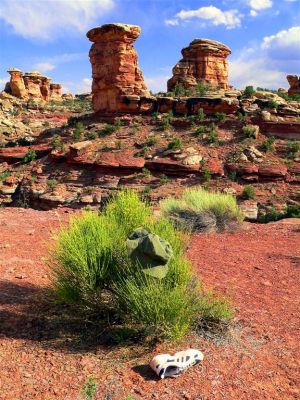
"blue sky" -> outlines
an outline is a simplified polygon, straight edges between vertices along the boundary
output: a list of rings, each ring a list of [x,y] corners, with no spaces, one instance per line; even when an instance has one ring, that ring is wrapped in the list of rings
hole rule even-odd
[[[88,57],[88,52],[91,45],[85,34],[90,28],[112,22],[121,22],[141,25],[142,32],[135,45],[139,56],[139,63],[149,89],[154,91],[166,90],[166,82],[174,65],[180,58],[180,51],[194,39],[202,37],[220,41],[231,47],[229,82],[235,87],[242,88],[249,84],[270,88],[287,87],[286,74],[300,74],[300,0],[229,0],[223,1],[203,0],[40,0],[0,0],[0,88],[8,78],[7,67],[17,67],[24,71],[37,70],[53,78],[53,82],[62,83],[65,90],[76,93],[89,91],[91,82],[91,69]]]

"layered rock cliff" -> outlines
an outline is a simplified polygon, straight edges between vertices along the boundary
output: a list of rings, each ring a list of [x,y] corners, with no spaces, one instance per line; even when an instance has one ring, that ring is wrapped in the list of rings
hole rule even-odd
[[[92,86],[93,100],[93,107],[95,112],[131,112],[126,96],[150,96],[145,84],[142,73],[138,66],[138,56],[133,44],[140,34],[141,30],[139,26],[124,24],[107,24],[90,30],[87,34],[88,39],[93,43],[89,53],[92,69],[93,82]]]
[[[230,87],[228,83],[228,69],[227,56],[231,54],[231,50],[225,45],[217,41],[206,39],[195,39],[190,44],[190,45],[182,50],[182,54],[183,58],[174,66],[172,78],[167,82],[168,91],[172,91],[177,83],[182,85],[186,89],[195,88],[199,82],[206,84],[212,87],[224,89],[229,89]]]

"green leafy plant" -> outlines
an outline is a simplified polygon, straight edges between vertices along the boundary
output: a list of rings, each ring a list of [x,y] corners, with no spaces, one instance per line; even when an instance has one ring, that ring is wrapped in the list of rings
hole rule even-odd
[[[289,141],[287,145],[287,155],[293,159],[300,150],[300,142],[298,141]]]
[[[93,131],[90,131],[86,133],[86,135],[89,140],[93,140],[97,139],[98,135],[97,132]]]
[[[244,187],[242,194],[242,198],[247,199],[255,199],[256,197],[255,190],[252,185],[248,185]]]
[[[151,176],[151,172],[146,168],[144,167],[142,170],[141,174],[139,175],[142,177],[147,178]]]
[[[122,148],[122,144],[121,140],[117,140],[116,142],[115,140],[115,145],[116,149],[120,150]]]
[[[217,132],[215,127],[213,124],[208,131],[206,137],[206,139],[207,143],[212,144],[218,144],[219,140],[218,132]]]
[[[37,155],[34,149],[29,149],[25,156],[22,159],[22,163],[25,164],[26,164],[36,159]]]
[[[196,89],[198,94],[200,97],[205,95],[207,93],[208,89],[207,84],[206,86],[203,82],[199,81],[197,83],[197,89]]]
[[[147,138],[144,144],[144,146],[150,147],[154,146],[157,142],[157,138],[155,136],[151,136]]]

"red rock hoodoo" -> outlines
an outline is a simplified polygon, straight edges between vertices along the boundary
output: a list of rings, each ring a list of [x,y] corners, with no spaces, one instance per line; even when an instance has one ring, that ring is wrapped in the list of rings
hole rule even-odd
[[[144,81],[142,73],[138,66],[138,56],[133,44],[140,34],[141,30],[139,26],[126,24],[107,24],[90,30],[87,34],[88,39],[93,42],[89,55],[92,66],[92,70],[93,82],[92,86],[93,100],[93,107],[95,112],[133,112],[137,110],[131,108],[131,100],[138,100],[140,96],[150,96]]]
[[[11,76],[10,82],[7,83],[4,91],[18,98],[28,98],[46,100],[44,101],[54,100],[58,101],[62,100],[62,86],[59,84],[50,84],[51,78],[41,75],[38,71],[31,72],[27,72],[23,74],[21,70],[13,68],[7,70]]]
[[[299,94],[300,94],[300,77],[299,77],[296,75],[287,75],[287,79],[290,86],[289,90],[288,91],[288,95]]]
[[[168,91],[172,91],[177,83],[180,83],[186,90],[197,86],[198,82],[201,82],[210,86],[222,89],[229,89],[228,80],[228,69],[227,56],[231,54],[231,50],[225,45],[216,41],[208,39],[195,39],[190,44],[190,45],[182,50],[183,58],[173,67],[173,77],[167,82]]]

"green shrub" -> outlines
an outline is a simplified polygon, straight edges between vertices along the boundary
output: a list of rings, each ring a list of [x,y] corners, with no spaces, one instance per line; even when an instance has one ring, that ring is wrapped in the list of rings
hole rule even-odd
[[[82,137],[82,134],[84,130],[84,126],[82,122],[77,122],[75,126],[75,129],[73,133],[73,139],[76,141],[80,141]]]
[[[64,146],[63,145],[61,137],[59,135],[55,134],[52,139],[51,142],[52,147],[55,151],[56,150],[62,151]]]
[[[142,170],[141,174],[140,174],[141,176],[146,178],[151,176],[151,173],[149,169],[148,171],[148,169],[144,167]]]
[[[261,150],[267,153],[268,152],[270,152],[274,150],[274,146],[276,139],[274,137],[270,136],[263,142],[261,146]]]
[[[220,122],[222,122],[226,120],[226,114],[222,112],[217,112],[214,114],[216,119]]]
[[[51,179],[47,180],[47,185],[50,190],[53,191],[56,187],[58,183],[56,179]]]
[[[218,133],[213,125],[209,131],[208,131],[206,139],[207,143],[212,144],[218,144],[219,142],[219,138]]]
[[[118,131],[123,125],[122,121],[120,119],[116,119],[114,123],[115,124],[105,124],[99,133],[99,136],[104,136],[109,135],[113,133]]]
[[[253,187],[254,186],[248,185],[244,187],[242,194],[242,198],[247,199],[255,199],[256,195],[255,196],[255,191]]]
[[[268,101],[268,107],[273,109],[277,109],[278,107],[278,103],[274,100],[272,99]]]
[[[56,243],[51,252],[50,262],[52,267],[53,288],[60,299],[68,303],[75,304],[85,310],[96,310],[100,307],[114,310],[114,314],[118,316],[117,323],[131,324],[132,328],[142,329],[156,335],[174,340],[181,337],[196,324],[198,317],[212,317],[217,314],[214,297],[209,302],[200,284],[193,275],[191,265],[185,255],[185,247],[187,243],[188,235],[175,229],[173,224],[161,215],[159,219],[154,218],[149,205],[141,201],[134,191],[125,191],[114,194],[101,215],[91,212],[86,212],[79,216],[72,217],[69,226],[62,228],[55,238]],[[143,274],[138,266],[131,262],[127,256],[126,239],[133,230],[142,226],[166,240],[172,245],[173,255],[170,261],[166,277],[160,280]],[[114,324],[109,315],[101,322],[109,324]],[[217,318],[222,319],[221,312]]]
[[[203,137],[207,131],[207,127],[205,126],[200,126],[193,132],[193,136],[200,138],[198,139],[203,139]]]
[[[243,97],[248,98],[252,98],[254,96],[255,92],[254,88],[252,87],[254,86],[249,85],[251,86],[246,86],[243,93]]]
[[[199,108],[197,111],[196,120],[199,122],[201,122],[205,120],[206,116],[205,112],[204,112],[203,108]]]
[[[115,145],[116,149],[120,150],[122,148],[122,144],[121,140],[117,140],[116,142],[115,140]]]
[[[177,137],[172,140],[172,141],[168,143],[168,150],[181,150],[182,148],[182,142],[181,138]]]
[[[36,159],[37,155],[34,149],[29,149],[27,153],[22,159],[22,163],[25,164],[26,164]]]
[[[205,182],[209,181],[211,178],[211,173],[209,169],[207,168],[203,168],[202,173],[202,177]]]
[[[0,174],[0,182],[3,182],[4,181],[11,175],[9,171],[5,171],[1,173]]]
[[[287,152],[288,156],[292,157],[293,158],[300,150],[300,142],[298,141],[289,141],[287,145]]]
[[[144,144],[144,146],[150,147],[154,146],[157,142],[157,138],[155,136],[151,136],[147,138]]]
[[[244,121],[247,117],[247,116],[240,112],[239,111],[236,115],[238,120],[240,121]]]
[[[168,183],[169,181],[168,175],[167,177],[165,174],[161,174],[160,177],[160,184],[163,185]]]
[[[199,81],[197,83],[197,93],[200,97],[205,95],[207,93],[208,89],[207,84],[206,86],[203,82]]]
[[[86,400],[91,400],[95,399],[96,389],[97,391],[95,381],[93,377],[89,377],[87,381],[82,387],[81,392],[85,399]]]
[[[89,140],[93,140],[97,139],[98,135],[97,132],[93,131],[89,131],[91,132],[87,132],[86,135]]]
[[[182,198],[178,200],[172,198],[163,200],[161,203],[161,208],[164,215],[177,218],[179,215],[179,219],[192,216],[201,220],[203,215],[207,216],[209,213],[209,218],[211,219],[215,218],[215,221],[217,229],[222,230],[227,228],[227,224],[233,222],[240,223],[243,219],[243,213],[239,208],[234,197],[228,194],[220,193],[212,193],[201,188],[189,189],[183,192]]]
[[[254,127],[250,125],[246,125],[242,127],[242,135],[246,138],[254,138],[255,140],[256,136],[256,131],[255,127]]]

